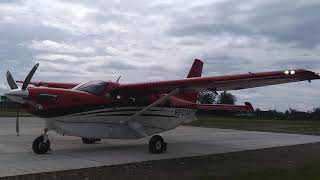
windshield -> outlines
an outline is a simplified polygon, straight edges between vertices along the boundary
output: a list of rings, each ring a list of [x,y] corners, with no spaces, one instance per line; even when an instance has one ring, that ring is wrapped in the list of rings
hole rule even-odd
[[[106,88],[108,84],[108,82],[102,81],[92,81],[88,82],[79,86],[74,88],[76,90],[90,93],[96,95],[101,95]]]

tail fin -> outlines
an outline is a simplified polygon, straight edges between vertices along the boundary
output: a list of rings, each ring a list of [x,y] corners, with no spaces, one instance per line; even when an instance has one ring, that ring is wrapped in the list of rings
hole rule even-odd
[[[203,62],[201,60],[197,59],[195,59],[191,68],[188,74],[187,78],[197,77],[201,77],[203,66]]]
[[[199,59],[195,59],[191,68],[187,76],[187,78],[201,77],[202,73],[203,66],[203,62],[200,60]],[[184,92],[180,93],[177,97],[191,102],[196,103],[198,95],[198,92],[192,91],[188,91],[190,92]]]

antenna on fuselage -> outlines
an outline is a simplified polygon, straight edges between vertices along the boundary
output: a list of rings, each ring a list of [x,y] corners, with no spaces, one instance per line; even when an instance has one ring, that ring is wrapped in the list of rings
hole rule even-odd
[[[122,76],[120,75],[116,81],[116,83],[118,83]]]

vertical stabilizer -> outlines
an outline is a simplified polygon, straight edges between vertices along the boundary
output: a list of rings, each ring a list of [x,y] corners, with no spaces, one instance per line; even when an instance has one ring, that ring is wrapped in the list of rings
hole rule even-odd
[[[200,60],[199,59],[195,59],[191,68],[187,76],[187,78],[201,77],[202,73],[203,66],[203,62]],[[190,92],[183,92],[176,96],[178,97],[185,100],[195,103],[196,103],[198,95],[198,92],[192,92],[188,91]]]
[[[188,74],[187,78],[197,77],[201,77],[202,73],[203,66],[203,62],[201,60],[197,59],[195,59],[191,68]]]

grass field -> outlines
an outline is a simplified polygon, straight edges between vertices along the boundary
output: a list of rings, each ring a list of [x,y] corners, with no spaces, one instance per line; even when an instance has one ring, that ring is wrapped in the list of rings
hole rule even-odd
[[[0,117],[16,117],[17,113],[17,109],[13,108],[0,108]],[[31,116],[31,115],[22,109],[20,109],[20,116]]]
[[[319,167],[320,169],[320,162],[318,161],[316,162],[308,163],[300,167],[292,168],[275,168],[265,169],[260,171],[254,172],[243,172],[239,174],[228,177],[223,177],[205,176],[200,178],[200,180],[218,180],[216,179],[223,180],[319,180],[320,178]]]
[[[309,163],[303,166],[298,168],[286,169],[267,169],[265,170],[252,173],[245,173],[232,177],[228,178],[231,180],[319,180],[320,178],[319,167],[320,169],[320,162],[315,162],[313,163]],[[209,177],[206,179],[214,179],[216,178]]]
[[[206,127],[210,127],[230,129],[249,130],[255,131],[274,132],[290,133],[305,134],[320,135],[320,121],[296,120],[269,120],[253,119],[243,118],[227,117],[223,117],[208,115],[201,115],[197,115],[199,120],[188,124],[194,126]]]

